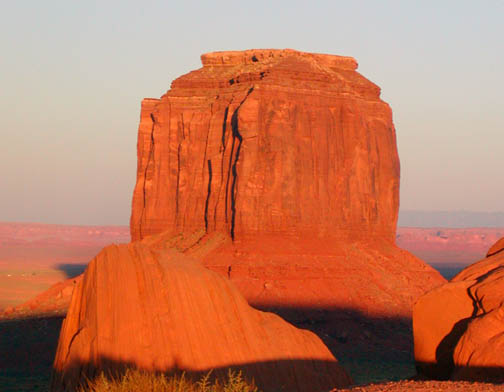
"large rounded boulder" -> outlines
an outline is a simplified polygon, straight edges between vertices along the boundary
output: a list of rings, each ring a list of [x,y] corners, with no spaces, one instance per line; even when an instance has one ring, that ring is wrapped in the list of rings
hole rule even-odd
[[[352,381],[319,338],[311,332],[297,329],[276,315],[253,309],[229,280],[205,268],[197,261],[172,250],[158,250],[139,242],[126,245],[112,245],[104,249],[89,265],[82,280],[75,289],[67,316],[63,324],[57,350],[51,387],[53,391],[73,390],[76,386],[102,372],[116,373],[130,367],[159,372],[183,371],[190,375],[204,374],[213,369],[216,375],[230,368],[240,370],[247,379],[253,379],[258,387],[265,391],[321,391],[348,385]]]

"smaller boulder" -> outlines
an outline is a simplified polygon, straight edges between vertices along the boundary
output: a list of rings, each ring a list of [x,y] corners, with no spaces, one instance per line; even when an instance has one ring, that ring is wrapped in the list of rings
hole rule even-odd
[[[486,257],[489,257],[498,253],[504,250],[504,237],[500,239],[497,242],[491,246],[487,253]]]
[[[504,311],[504,252],[499,252],[497,244],[504,243],[504,238],[490,249],[488,257],[466,268],[446,284],[429,292],[420,298],[414,306],[413,321],[415,356],[418,371],[431,378],[477,381],[504,381]]]

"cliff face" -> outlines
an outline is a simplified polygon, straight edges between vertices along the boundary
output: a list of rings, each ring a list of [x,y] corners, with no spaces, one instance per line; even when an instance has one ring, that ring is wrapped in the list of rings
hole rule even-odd
[[[420,298],[414,306],[413,317],[415,356],[418,370],[428,376],[445,379],[480,381],[504,383],[504,359],[502,355],[504,347],[504,253],[498,251],[504,243],[504,237],[491,247],[487,257],[465,268],[448,283],[429,292]]]
[[[353,58],[329,55],[319,55],[287,50],[250,50],[241,52],[216,52],[202,56],[203,67],[174,80],[171,89],[160,99],[145,99],[142,104],[138,143],[138,166],[131,221],[131,232],[133,241],[165,231],[175,234],[199,231],[228,233],[234,239],[265,234],[332,236],[357,238],[380,237],[394,241],[398,209],[399,164],[390,107],[380,99],[380,88],[356,72],[357,64]]]

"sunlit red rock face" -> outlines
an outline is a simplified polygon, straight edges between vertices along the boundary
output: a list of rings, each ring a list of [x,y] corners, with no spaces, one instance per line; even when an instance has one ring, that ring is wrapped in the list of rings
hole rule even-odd
[[[458,380],[493,381],[504,382],[504,358],[502,354],[504,349],[504,252],[489,252],[490,256],[464,269],[448,283],[428,293],[419,299],[414,308],[413,319],[415,350],[415,357],[418,369],[428,376],[436,378],[450,378]],[[502,239],[491,248],[496,250],[502,243]]]
[[[438,273],[413,256],[394,245],[398,209],[399,163],[390,107],[380,99],[380,88],[356,72],[357,64],[353,58],[305,53],[289,50],[251,50],[242,52],[217,52],[202,56],[203,67],[175,80],[171,89],[160,99],[143,100],[139,131],[137,184],[134,191],[131,230],[133,241],[161,233],[165,239],[177,236],[185,239],[186,245],[178,248],[202,258],[206,266],[229,277],[252,304],[263,309],[280,308],[280,314],[306,312],[312,310],[325,319],[345,313],[370,317],[410,317],[412,303],[422,294],[445,281]]]
[[[100,371],[110,369],[117,370],[129,366],[151,371],[166,371],[175,370],[205,374],[212,368],[216,375],[229,367],[241,370],[247,379],[253,378],[260,389],[266,391],[321,391],[349,385],[350,378],[318,337],[310,332],[297,329],[274,314],[261,312],[252,308],[229,280],[205,268],[197,261],[171,249],[156,250],[144,243],[136,242],[127,245],[113,245],[104,249],[90,264],[74,293],[68,313],[62,327],[55,361],[51,391],[71,391],[82,381],[93,378]]]

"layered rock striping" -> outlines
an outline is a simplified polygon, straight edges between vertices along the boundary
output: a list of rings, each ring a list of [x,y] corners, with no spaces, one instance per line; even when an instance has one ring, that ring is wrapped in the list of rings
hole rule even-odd
[[[380,98],[380,88],[356,72],[357,64],[353,58],[328,55],[318,55],[290,50],[250,50],[242,52],[216,52],[202,56],[203,67],[174,80],[170,90],[160,99],[145,99],[142,103],[141,121],[139,129],[137,183],[134,191],[131,230],[133,240],[165,231],[175,234],[192,232],[203,229],[207,232],[222,231],[235,238],[266,233],[351,236],[358,237],[380,236],[393,241],[396,227],[399,185],[399,165],[391,109]]]

